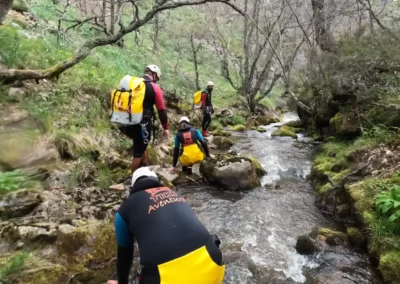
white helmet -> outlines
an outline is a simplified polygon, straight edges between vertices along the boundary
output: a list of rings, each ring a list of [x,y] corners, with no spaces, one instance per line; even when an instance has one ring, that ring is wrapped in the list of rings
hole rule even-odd
[[[156,73],[156,74],[159,80],[161,77],[161,71],[159,67],[153,64],[151,64],[145,67],[147,68],[144,69],[148,69],[154,73]]]
[[[190,123],[190,119],[186,116],[182,116],[179,121],[179,123],[184,122]]]
[[[157,174],[148,167],[143,167],[136,169],[132,176],[132,181],[131,186],[133,186],[138,179],[142,177],[154,177],[158,178]]]
[[[213,81],[209,81],[207,84],[207,86],[214,86],[214,85]]]

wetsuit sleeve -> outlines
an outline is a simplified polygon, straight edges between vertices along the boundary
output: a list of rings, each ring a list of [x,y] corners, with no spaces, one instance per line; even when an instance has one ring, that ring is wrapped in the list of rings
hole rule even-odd
[[[178,160],[180,146],[180,142],[179,141],[178,136],[175,136],[174,142],[174,146],[173,163],[173,167],[176,167]]]
[[[167,113],[164,100],[163,95],[161,88],[157,85],[153,83],[152,84],[154,89],[155,95],[155,103],[158,113],[160,121],[164,129],[164,130],[168,130],[168,120]]]
[[[202,146],[207,157],[210,157],[208,146],[201,133],[197,128],[196,133],[196,137],[198,141],[199,141]]]
[[[204,92],[202,94],[202,109],[204,110],[206,106],[207,94],[208,93]]]
[[[119,213],[117,213],[115,220],[115,229],[118,249],[117,247],[117,266],[118,284],[128,284],[130,271],[132,265],[134,248],[133,245],[133,237],[129,230],[128,226]]]

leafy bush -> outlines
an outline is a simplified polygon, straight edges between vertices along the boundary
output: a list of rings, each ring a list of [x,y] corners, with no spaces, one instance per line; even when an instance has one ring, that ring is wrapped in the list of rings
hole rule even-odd
[[[375,205],[376,203],[376,208],[381,215],[387,218],[389,222],[395,223],[399,226],[394,227],[397,232],[400,228],[400,221],[400,185],[392,185],[390,192],[384,192],[379,194],[376,198]]]
[[[32,178],[27,175],[24,174],[18,170],[14,170],[16,171],[4,172],[0,172],[0,194],[5,194],[9,192],[28,187],[37,187],[39,183],[36,181],[32,180]]]

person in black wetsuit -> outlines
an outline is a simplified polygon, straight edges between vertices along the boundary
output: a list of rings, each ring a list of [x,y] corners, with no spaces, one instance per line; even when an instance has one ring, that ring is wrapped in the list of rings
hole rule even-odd
[[[133,260],[134,240],[137,241],[140,253],[140,262],[142,266],[140,277],[140,284],[157,284],[161,283],[176,284],[222,284],[224,275],[225,267],[222,263],[222,255],[213,237],[198,219],[184,198],[176,192],[162,185],[154,172],[147,167],[143,167],[136,170],[133,175],[131,193],[129,197],[123,202],[116,215],[115,222],[115,228],[117,243],[117,272],[118,280],[109,280],[107,284],[128,284],[130,270]]]
[[[213,106],[212,103],[212,92],[214,87],[214,83],[211,81],[209,81],[205,90],[203,91],[202,96],[202,104],[201,108],[203,112],[202,130],[202,134],[205,138],[209,136],[208,128],[211,123],[211,116],[214,112]]]

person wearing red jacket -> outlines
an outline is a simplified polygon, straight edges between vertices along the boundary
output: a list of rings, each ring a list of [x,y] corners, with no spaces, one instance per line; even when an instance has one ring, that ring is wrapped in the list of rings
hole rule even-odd
[[[214,85],[215,84],[211,81],[210,80],[207,84],[206,90],[203,91],[202,96],[202,106],[201,108],[203,112],[202,130],[202,134],[205,138],[209,136],[208,128],[211,122],[211,116],[214,112],[214,110],[212,104],[212,93]]]
[[[156,83],[161,78],[161,71],[159,67],[155,65],[148,65],[145,69],[145,73],[143,77],[145,81],[146,87],[145,95],[143,103],[143,118],[141,123],[137,125],[123,125],[119,126],[120,131],[133,140],[133,156],[131,164],[131,169],[132,173],[141,166],[146,166],[147,161],[146,152],[147,146],[151,139],[151,134],[154,116],[154,104],[158,112],[159,119],[164,130],[164,136],[169,136],[168,119],[165,105],[162,90]]]

